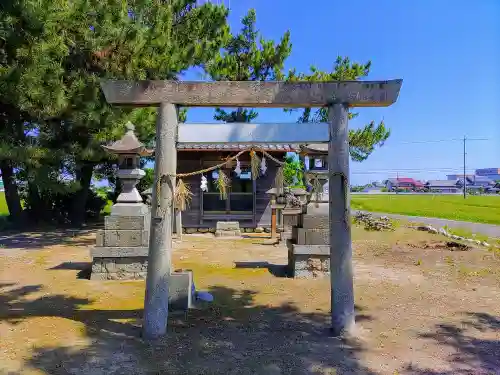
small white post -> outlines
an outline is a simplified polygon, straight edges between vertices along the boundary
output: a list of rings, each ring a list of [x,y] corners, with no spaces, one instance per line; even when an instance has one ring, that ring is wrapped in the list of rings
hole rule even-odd
[[[162,103],[159,108],[156,130],[155,173],[155,181],[153,188],[150,236],[144,312],[143,336],[147,339],[156,339],[166,334],[168,314],[168,288],[171,269],[172,234],[172,212],[175,184],[176,162],[177,114],[176,106],[169,103]]]
[[[348,109],[344,103],[333,104],[329,109],[330,138],[328,152],[329,180],[329,210],[330,232],[330,266],[331,288],[331,327],[333,335],[338,336],[348,334],[353,330],[355,322],[352,257],[349,188],[349,166]]]

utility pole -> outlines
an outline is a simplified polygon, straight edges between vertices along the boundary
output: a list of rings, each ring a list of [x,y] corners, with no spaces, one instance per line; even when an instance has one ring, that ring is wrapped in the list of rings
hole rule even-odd
[[[466,138],[464,135],[463,142],[463,198],[466,199],[466,188],[467,184],[466,179]]]

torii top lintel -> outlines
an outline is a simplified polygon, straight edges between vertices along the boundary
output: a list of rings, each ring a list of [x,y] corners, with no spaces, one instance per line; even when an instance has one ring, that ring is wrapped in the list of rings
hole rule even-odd
[[[163,102],[184,106],[205,107],[275,107],[279,108],[322,107],[335,103],[343,103],[351,107],[384,107],[389,106],[396,102],[402,83],[402,78],[388,81],[340,81],[318,82],[285,82],[239,81],[196,82],[163,80],[151,81],[102,80],[101,86],[107,101],[111,104],[142,106],[156,106]]]

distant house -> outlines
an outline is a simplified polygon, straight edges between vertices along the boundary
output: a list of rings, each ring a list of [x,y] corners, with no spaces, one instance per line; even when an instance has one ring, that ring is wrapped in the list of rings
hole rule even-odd
[[[377,182],[375,182],[373,183],[368,185],[363,188],[362,192],[367,193],[374,193],[381,192],[382,189],[386,187],[384,185]]]
[[[456,193],[460,191],[461,189],[461,184],[459,180],[429,180],[425,185],[425,187],[429,190],[433,192],[448,193]]]
[[[488,178],[483,176],[468,176],[470,177],[466,177],[466,187],[467,189],[476,190],[492,188],[495,184],[495,182]],[[462,187],[464,185],[463,178],[463,177],[458,179],[459,182]]]
[[[453,181],[459,180],[463,180],[464,176],[464,174],[450,174],[452,175],[447,175],[447,179],[450,180],[455,180]],[[468,178],[474,178],[474,174],[466,174],[465,177]]]
[[[393,191],[397,189],[401,190],[405,190],[412,191],[424,188],[424,184],[422,182],[415,180],[412,178],[401,177],[403,178],[392,178],[385,181],[384,183],[386,187],[389,191]]]
[[[500,182],[499,182],[494,185],[485,189],[487,193],[499,194],[500,192]]]
[[[474,186],[480,186],[485,188],[487,187],[491,187],[496,183],[490,179],[490,178],[482,176],[475,176],[472,178],[467,178],[468,184],[472,184]]]

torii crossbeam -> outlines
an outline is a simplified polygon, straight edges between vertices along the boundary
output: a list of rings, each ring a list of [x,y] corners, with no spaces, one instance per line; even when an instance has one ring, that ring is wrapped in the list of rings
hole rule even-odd
[[[158,338],[166,333],[168,312],[168,285],[171,269],[172,231],[172,214],[176,166],[176,144],[178,137],[177,106],[218,107],[278,107],[282,108],[319,107],[329,107],[328,135],[325,131],[313,132],[310,141],[315,143],[328,142],[330,246],[331,302],[331,327],[334,335],[341,335],[352,330],[355,316],[354,305],[349,190],[348,178],[349,174],[348,107],[386,107],[396,102],[402,83],[402,79],[388,81],[279,82],[241,82],[237,81],[207,82],[160,81],[103,81],[101,85],[107,101],[111,104],[139,106],[159,106],[156,133],[155,180],[160,182],[154,185],[144,315],[143,335],[147,338]],[[274,139],[275,143],[283,143],[284,139]],[[300,137],[305,143],[308,137]],[[278,127],[284,124],[271,124]]]

